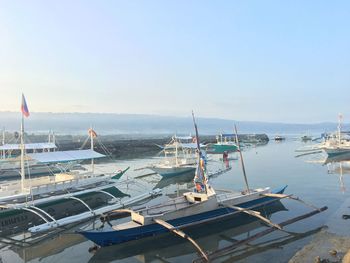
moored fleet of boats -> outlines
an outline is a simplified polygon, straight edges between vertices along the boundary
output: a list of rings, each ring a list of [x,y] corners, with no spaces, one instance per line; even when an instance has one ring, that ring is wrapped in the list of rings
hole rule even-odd
[[[192,112],[195,136],[173,136],[170,142],[161,147],[163,156],[158,162],[146,167],[167,180],[174,180],[184,174],[192,178],[193,188],[159,203],[154,201],[149,205],[140,203],[162,194],[162,189],[146,190],[140,182],[125,175],[130,167],[112,173],[96,172],[94,160],[108,157],[96,151],[94,145],[97,134],[91,127],[88,131],[90,145],[89,149],[61,151],[57,146],[54,139],[40,143],[31,143],[26,141],[24,129],[24,119],[29,116],[29,111],[23,95],[22,100],[21,130],[18,142],[11,144],[4,141],[0,147],[0,238],[9,238],[24,232],[31,237],[53,234],[56,230],[99,217],[108,219],[111,214],[117,219],[112,223],[108,220],[108,226],[88,229],[84,228],[79,229],[75,232],[90,240],[99,247],[111,246],[160,235],[171,232],[190,242],[204,260],[210,261],[210,255],[191,237],[184,231],[197,227],[233,218],[239,214],[244,214],[262,221],[273,229],[283,230],[283,226],[273,222],[259,212],[262,207],[271,206],[283,199],[301,200],[285,192],[287,186],[263,186],[256,188],[250,188],[245,170],[241,146],[236,128],[233,134],[219,134],[216,143],[201,143],[195,117]],[[210,174],[207,168],[209,160],[207,153],[222,155],[225,162],[231,161],[227,154],[239,152],[245,188],[235,191],[224,189],[214,189],[210,182]],[[331,136],[321,145],[313,149],[322,149],[329,155],[350,151],[350,142],[344,138],[340,125],[335,137]],[[121,190],[131,186],[140,187],[141,194],[130,195]],[[315,210],[305,217],[313,215],[327,208],[318,209],[311,205]],[[302,136],[303,142],[312,140]],[[281,135],[277,140],[285,140]],[[219,170],[218,174],[227,170]],[[90,160],[90,165],[85,164]]]
[[[342,116],[340,115],[339,117],[337,131],[327,134],[323,134],[322,139],[324,140],[317,144],[313,144],[309,146],[296,150],[297,152],[301,152],[307,154],[319,153],[321,151],[325,152],[329,157],[346,154],[350,153],[350,136],[349,132],[342,131]]]

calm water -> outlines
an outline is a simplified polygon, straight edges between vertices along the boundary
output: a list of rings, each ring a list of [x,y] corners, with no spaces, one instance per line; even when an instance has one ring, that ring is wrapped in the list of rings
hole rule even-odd
[[[265,146],[252,147],[244,151],[244,158],[248,177],[251,188],[269,186],[273,188],[288,185],[286,193],[295,195],[319,207],[326,205],[330,208],[327,211],[292,225],[285,227],[288,231],[302,232],[309,231],[307,235],[300,237],[287,236],[280,232],[276,232],[238,249],[235,254],[222,258],[217,262],[286,262],[300,249],[311,240],[316,228],[327,223],[328,219],[342,204],[349,196],[349,179],[347,173],[347,169],[343,167],[343,175],[341,179],[336,165],[323,165],[317,161],[325,156],[320,155],[299,158],[295,158],[295,150],[307,144],[290,139],[284,142],[279,143],[271,141]],[[93,254],[88,252],[93,243],[74,233],[73,229],[31,247],[23,248],[12,245],[4,245],[1,251],[2,262],[147,262],[192,262],[197,256],[193,249],[187,242],[183,242],[172,235],[168,235],[162,238],[150,239],[125,246],[114,246],[100,249],[97,253]],[[231,221],[198,229],[190,233],[206,251],[210,251],[231,244],[233,240],[239,240],[265,229],[262,224],[246,216],[240,216]],[[160,176],[152,175],[141,180],[142,188],[131,185],[120,190],[133,195],[155,187],[162,187],[165,196],[152,200],[153,204],[192,187],[192,178],[187,176],[181,177],[178,184],[173,180],[160,180]],[[263,211],[275,222],[280,222],[309,211],[309,208],[295,201],[283,200],[282,204],[278,204],[269,211]],[[211,179],[211,184],[216,188],[243,189],[244,183],[239,160],[231,161],[232,170]],[[128,178],[151,172],[147,170],[133,171],[134,168],[139,168],[157,160],[155,159],[143,159],[141,160],[119,161],[98,165],[101,170],[113,171],[116,167],[123,168],[129,166],[133,167],[128,174]],[[219,156],[213,156],[208,169],[214,171],[223,166],[219,160]],[[78,227],[93,227],[87,224]],[[333,169],[333,173],[328,172],[329,167]]]

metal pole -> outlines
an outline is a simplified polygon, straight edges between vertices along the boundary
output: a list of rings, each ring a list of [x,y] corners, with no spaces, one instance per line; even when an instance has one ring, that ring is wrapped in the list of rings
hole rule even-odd
[[[57,144],[56,143],[55,133],[53,132],[52,136],[53,134],[53,144]],[[55,147],[53,150],[54,151],[56,151]]]
[[[338,119],[338,145],[339,143],[338,147],[340,147],[341,141],[341,130],[342,116],[343,115],[339,114]]]
[[[202,170],[201,163],[201,153],[199,137],[198,130],[194,115],[194,112],[192,111],[193,122],[194,124],[196,135],[196,139],[198,154],[197,171],[200,171],[202,179],[201,177],[201,179],[203,184],[204,184],[205,188],[205,192],[207,193],[207,178],[204,170]],[[198,177],[198,174],[197,175]]]
[[[93,131],[91,127],[90,132],[91,148],[92,152],[94,149],[94,144],[93,135]],[[94,160],[92,157],[91,161],[91,165],[92,173],[94,173]]]
[[[24,119],[23,114],[22,112],[21,129],[21,135],[20,133],[21,139],[21,146],[20,144],[21,152],[21,191],[24,192],[24,186],[25,176],[24,159],[25,153],[24,136]]]
[[[3,128],[2,141],[2,145],[5,145],[5,128]],[[6,158],[5,153],[5,148],[2,152],[2,158],[5,159]]]

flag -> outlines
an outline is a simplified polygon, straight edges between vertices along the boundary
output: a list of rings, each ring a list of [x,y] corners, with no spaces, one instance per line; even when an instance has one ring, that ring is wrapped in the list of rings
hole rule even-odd
[[[27,104],[23,93],[22,96],[22,100],[21,109],[22,113],[25,117],[29,117],[30,114],[28,109]]]
[[[94,138],[98,137],[97,136],[97,134],[91,127],[88,131],[89,135]]]

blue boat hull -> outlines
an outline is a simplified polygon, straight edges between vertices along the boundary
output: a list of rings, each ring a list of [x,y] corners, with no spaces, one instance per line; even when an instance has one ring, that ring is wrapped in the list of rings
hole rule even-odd
[[[170,231],[164,227],[160,225],[155,223],[155,224],[146,225],[139,227],[122,230],[98,231],[100,230],[84,231],[78,232],[101,247],[113,245],[122,243],[143,238],[158,235]],[[208,220],[216,218],[220,216],[224,217],[226,216],[230,216],[233,212],[237,212],[237,210],[225,207],[198,214],[175,219],[167,221],[167,222],[176,227],[182,227],[188,224],[199,222],[204,220]],[[254,208],[279,200],[278,198],[266,197],[240,204],[239,206],[245,208],[250,207],[254,207]],[[284,191],[287,186],[277,189],[271,192],[280,194],[284,192]]]

